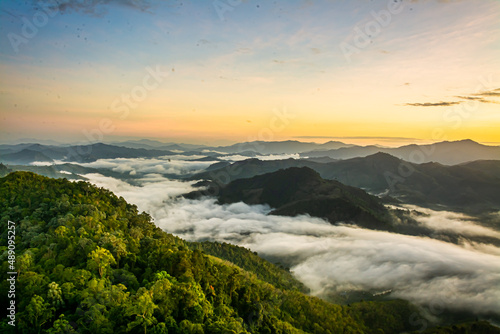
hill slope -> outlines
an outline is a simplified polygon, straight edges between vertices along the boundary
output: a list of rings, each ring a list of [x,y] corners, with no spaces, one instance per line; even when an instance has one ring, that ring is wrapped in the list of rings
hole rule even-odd
[[[362,226],[375,229],[390,229],[390,225],[386,219],[387,211],[377,198],[358,188],[347,186],[337,181],[322,179],[320,175],[312,169],[305,167],[299,168],[294,167],[245,179],[238,179],[219,189],[217,197],[221,204],[243,201],[248,204],[267,204],[275,209],[270,214],[291,216],[306,214],[327,219],[332,223],[342,222],[353,223]],[[186,197],[195,198],[205,192],[189,193]],[[207,194],[216,192],[208,190]]]
[[[405,301],[362,303],[344,307],[327,303],[317,298],[307,296],[292,288],[283,290],[261,280],[257,276],[230,263],[189,248],[189,244],[156,228],[147,214],[139,214],[137,208],[106,190],[81,182],[73,183],[63,179],[50,179],[27,172],[14,172],[0,179],[1,251],[6,252],[9,226],[15,226],[16,240],[16,328],[7,325],[8,318],[3,313],[0,328],[6,334],[16,329],[23,333],[270,333],[370,333],[374,331],[395,332],[415,330],[409,323],[410,316],[417,311]],[[7,306],[9,283],[5,278],[0,284],[0,302]],[[4,273],[11,271],[8,257],[2,257],[2,269]],[[255,268],[257,273],[258,262],[249,257],[249,268]]]

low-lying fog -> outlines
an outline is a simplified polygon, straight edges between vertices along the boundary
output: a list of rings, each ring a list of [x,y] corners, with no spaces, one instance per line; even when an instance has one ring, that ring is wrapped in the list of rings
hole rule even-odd
[[[184,182],[169,180],[158,174],[149,174],[140,180],[141,186],[134,186],[122,181],[97,174],[86,174],[89,181],[112,191],[151,215],[159,227],[184,239],[191,241],[211,240],[231,243],[246,247],[266,258],[288,265],[297,278],[311,289],[312,294],[322,296],[347,290],[366,290],[374,293],[391,290],[390,296],[409,300],[417,304],[443,307],[455,311],[467,311],[475,314],[500,316],[500,248],[494,245],[468,241],[467,236],[487,236],[500,239],[500,232],[476,224],[465,216],[456,213],[435,211],[413,207],[426,214],[413,216],[421,225],[438,232],[458,233],[461,237],[461,244],[455,244],[426,237],[411,236],[347,226],[334,226],[323,220],[307,216],[293,217],[267,216],[270,208],[266,206],[251,206],[241,203],[219,206],[212,197],[199,200],[189,200],[175,197],[191,191],[193,182]],[[134,163],[127,164],[119,168],[125,172],[128,167],[135,168]],[[149,168],[141,165],[142,170]]]

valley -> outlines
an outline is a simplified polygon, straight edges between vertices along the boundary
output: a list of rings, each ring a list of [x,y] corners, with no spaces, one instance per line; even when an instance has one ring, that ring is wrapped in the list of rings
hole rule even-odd
[[[129,156],[98,159],[92,162],[56,162],[48,164],[33,160],[24,165],[3,164],[1,175],[24,170],[59,179],[66,178],[77,184],[82,180],[110,190],[149,214],[156,226],[192,244],[191,248],[221,258],[255,274],[279,289],[297,290],[339,305],[356,305],[363,302],[384,303],[391,300],[407,300],[425,311],[419,315],[429,325],[438,318],[443,325],[479,318],[495,322],[499,321],[497,300],[489,297],[498,295],[497,282],[500,235],[497,192],[500,180],[498,160],[477,161],[451,166],[430,163],[413,164],[381,152],[369,156],[343,160],[291,157],[294,153],[285,150],[247,159],[230,160],[234,154],[203,155],[203,151],[178,152],[169,156],[147,157],[158,153],[154,150],[137,159]],[[386,173],[396,173],[401,164],[411,165],[415,171],[391,190]],[[432,320],[426,315],[437,301],[444,307]],[[272,160],[277,155],[282,155],[280,160]],[[224,173],[232,177],[223,179]]]

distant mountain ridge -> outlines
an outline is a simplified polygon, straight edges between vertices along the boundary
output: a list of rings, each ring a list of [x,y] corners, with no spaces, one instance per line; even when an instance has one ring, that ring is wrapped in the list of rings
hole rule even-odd
[[[139,140],[132,140],[120,142],[112,142],[108,144],[112,145],[126,147],[130,148],[145,149],[173,150],[183,150],[181,151],[192,150],[203,149],[207,146],[203,145],[199,145],[180,143],[172,143],[174,142],[164,143],[159,141],[146,139],[141,139]]]
[[[476,212],[495,210],[500,210],[500,197],[497,192],[500,187],[500,160],[479,161],[453,166],[447,166],[436,163],[414,164],[402,160],[385,153],[377,153],[367,157],[350,159],[324,163],[301,159],[301,160],[292,159],[271,161],[261,161],[257,159],[250,159],[238,162],[192,176],[191,179],[205,179],[214,181],[218,183],[226,183],[239,179],[252,177],[292,167],[308,167],[318,172],[322,178],[339,181],[346,185],[362,188],[375,194],[383,194],[398,198],[403,202],[432,207],[437,207],[444,205],[460,210],[464,210]]]
[[[207,148],[215,151],[229,153],[239,153],[247,151],[259,153],[264,155],[271,154],[295,154],[315,150],[329,150],[355,146],[354,145],[342,143],[343,142],[332,141],[322,144],[307,142],[303,142],[291,140],[286,141],[278,141],[274,142],[258,141],[238,143],[230,146],[222,146]]]
[[[53,160],[49,157],[43,153],[38,151],[26,148],[18,152],[13,153],[1,154],[0,159],[2,162],[14,164],[28,164],[35,161],[40,162],[53,162]]]
[[[363,157],[380,152],[389,154],[398,158],[415,163],[421,163],[436,162],[447,165],[453,165],[478,160],[500,160],[500,146],[491,146],[483,145],[468,139],[467,140],[455,141],[451,142],[447,141],[425,145],[417,145],[415,144],[403,146],[396,148],[385,148],[374,146],[364,146],[344,147],[331,150],[312,151],[300,153],[302,157],[329,157],[335,159],[349,159],[357,157]]]
[[[172,155],[177,154],[172,151],[151,149],[152,150],[129,148],[99,143],[98,144],[71,146],[49,146],[37,144],[5,145],[0,146],[0,162],[12,164],[28,164],[34,162],[51,162],[58,160],[69,162],[92,162],[101,159],[130,158],[150,158],[168,155]]]
[[[182,153],[184,155],[200,155],[216,157],[226,155],[241,155],[251,157],[263,155],[299,154],[304,158],[309,158],[313,161],[320,162],[331,160],[343,160],[358,157],[365,157],[377,153],[387,153],[401,159],[415,163],[437,162],[446,165],[453,165],[478,160],[500,160],[500,146],[489,146],[480,144],[470,140],[466,140],[451,142],[443,142],[426,145],[409,145],[396,148],[391,148],[376,146],[359,146],[333,141],[322,144],[293,141],[269,142],[259,141],[240,143],[228,146],[209,147],[203,145],[164,143],[148,140],[140,140],[117,143],[112,145],[100,143],[85,145],[59,145],[61,146],[34,144],[0,145],[0,162],[15,164],[34,162],[36,157],[33,153],[21,151],[28,150],[41,153],[40,161],[61,160],[67,162],[90,162],[100,159],[127,158],[148,158]],[[19,156],[13,155],[18,152]]]

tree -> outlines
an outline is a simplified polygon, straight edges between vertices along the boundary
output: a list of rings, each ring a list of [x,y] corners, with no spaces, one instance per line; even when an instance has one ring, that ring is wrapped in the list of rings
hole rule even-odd
[[[87,265],[90,270],[97,270],[101,278],[107,271],[110,265],[117,264],[112,254],[107,249],[97,246],[97,249],[93,251],[89,254],[89,260],[87,261]]]
[[[113,252],[115,256],[117,261],[117,265],[119,265],[119,259],[128,254],[127,250],[127,246],[124,240],[112,234],[108,233],[106,233],[101,239],[102,245],[111,247],[112,251]]]
[[[36,331],[36,333],[40,333],[43,326],[47,321],[51,319],[53,314],[53,310],[47,302],[40,296],[34,295],[25,310],[24,319],[23,323],[25,328],[25,332],[31,332]]]
[[[142,325],[144,329],[144,333],[147,334],[147,327],[152,326],[157,323],[156,319],[153,315],[154,310],[159,307],[153,302],[152,297],[152,292],[144,288],[140,288],[137,293],[132,303],[128,308],[127,314],[131,315],[136,317],[134,321],[127,326],[127,330],[130,331],[137,326]]]
[[[62,296],[62,291],[58,284],[56,282],[52,282],[48,285],[49,289],[47,293],[47,296],[50,301],[51,305],[55,307],[57,309],[65,304],[64,303]]]
[[[21,256],[16,257],[18,275],[20,275],[22,271],[23,272],[30,269],[33,263],[33,254],[30,250],[26,250]]]
[[[49,334],[75,334],[77,333],[73,327],[70,324],[64,317],[64,314],[60,314],[62,315],[55,321],[54,322],[53,326],[46,332]]]

